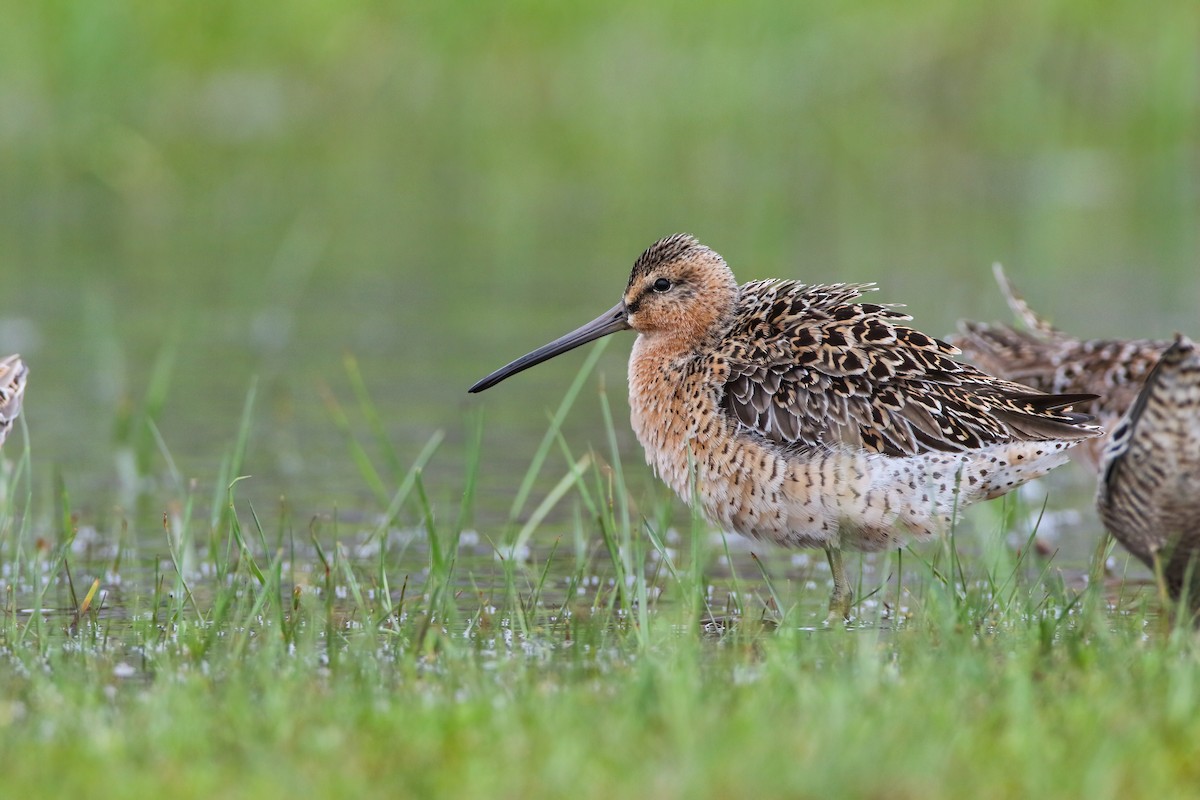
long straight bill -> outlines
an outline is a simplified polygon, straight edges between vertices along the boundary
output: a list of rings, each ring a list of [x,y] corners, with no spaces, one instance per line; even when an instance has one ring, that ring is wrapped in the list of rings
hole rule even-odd
[[[599,317],[579,328],[519,358],[490,374],[470,387],[469,393],[477,393],[487,389],[515,374],[589,342],[618,331],[631,329],[627,319],[626,305],[622,301]]]

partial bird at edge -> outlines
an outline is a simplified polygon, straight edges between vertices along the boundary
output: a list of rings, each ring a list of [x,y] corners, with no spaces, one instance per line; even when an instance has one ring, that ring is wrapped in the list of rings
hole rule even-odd
[[[1102,428],[1111,430],[1132,405],[1155,364],[1172,342],[1159,340],[1080,339],[1062,331],[1032,309],[1011,283],[1000,264],[993,266],[995,278],[1011,310],[1028,330],[1024,330],[1002,323],[984,323],[966,320],[959,321],[959,333],[947,339],[960,349],[965,358],[988,372],[1051,394],[1092,394],[1098,399],[1080,405],[1077,410],[1094,414]],[[1107,437],[1099,437],[1074,450],[1072,455],[1092,470],[1097,472]]]
[[[1135,402],[1114,429],[1103,456],[1095,506],[1108,531],[1133,554],[1154,571],[1161,585],[1174,601],[1186,600],[1192,613],[1200,612],[1200,351],[1190,339],[1180,334],[1161,356]]]
[[[0,446],[5,441],[21,411],[28,373],[28,368],[17,353],[0,360]]]

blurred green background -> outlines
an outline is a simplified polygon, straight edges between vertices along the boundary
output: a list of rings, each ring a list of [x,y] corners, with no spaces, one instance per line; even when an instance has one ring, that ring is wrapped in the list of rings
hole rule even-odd
[[[430,474],[455,477],[432,491],[453,500],[467,409],[486,407],[483,492],[501,504],[523,466],[581,358],[569,355],[469,401],[464,388],[483,374],[613,305],[639,252],[660,235],[688,230],[725,255],[740,279],[878,280],[881,300],[907,303],[921,329],[945,335],[959,317],[1006,318],[989,266],[1001,260],[1035,307],[1069,330],[1089,336],[1167,336],[1176,328],[1200,335],[1200,5],[1194,2],[830,3],[348,3],[314,0],[287,3],[42,0],[4,3],[0,40],[0,351],[21,350],[32,367],[26,410],[37,465],[57,465],[83,506],[109,503],[120,420],[137,409],[161,352],[175,353],[158,429],[184,474],[209,481],[232,438],[252,375],[260,389],[246,491],[268,498],[286,494],[304,511],[372,504],[321,399],[321,386],[348,397],[342,356],[355,354],[400,452],[410,458],[438,427],[450,437]],[[579,450],[601,434],[591,392],[573,413],[566,435]],[[628,335],[607,350],[601,368],[621,416]]]

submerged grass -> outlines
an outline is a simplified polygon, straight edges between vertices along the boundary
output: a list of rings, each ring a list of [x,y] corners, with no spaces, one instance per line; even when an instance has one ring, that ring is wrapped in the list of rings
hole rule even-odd
[[[965,552],[957,535],[922,551],[902,551],[860,582],[860,621],[844,628],[820,626],[824,594],[771,553],[745,555],[693,516],[684,530],[673,528],[667,503],[640,507],[625,487],[613,418],[603,401],[606,451],[578,455],[557,430],[595,362],[589,359],[555,417],[531,472],[549,467],[556,442],[566,471],[526,520],[517,509],[504,531],[476,533],[470,526],[483,423],[470,419],[461,502],[446,515],[430,498],[422,473],[440,438],[435,437],[407,471],[388,451],[364,382],[351,361],[347,373],[374,442],[358,440],[347,423],[347,442],[368,483],[378,479],[379,522],[349,529],[335,516],[299,533],[286,503],[268,517],[236,496],[254,418],[254,388],[215,484],[207,528],[198,525],[195,490],[179,484],[176,519],[164,518],[165,542],[138,555],[153,577],[133,573],[136,558],[82,560],[74,546],[76,517],[64,486],[57,491],[53,515],[37,513],[30,445],[8,450],[0,510],[4,603],[0,621],[0,796],[225,796],[682,797],[771,796],[1006,797],[1015,795],[1121,797],[1187,793],[1200,777],[1200,652],[1190,631],[1173,626],[1146,600],[1114,603],[1099,581],[1071,590],[1049,566],[1029,566],[1030,540],[1016,553],[997,535]],[[566,531],[547,543],[544,507],[570,496],[577,510]],[[397,527],[403,512],[420,521],[416,530]],[[385,453],[381,472],[369,464],[371,451]]]

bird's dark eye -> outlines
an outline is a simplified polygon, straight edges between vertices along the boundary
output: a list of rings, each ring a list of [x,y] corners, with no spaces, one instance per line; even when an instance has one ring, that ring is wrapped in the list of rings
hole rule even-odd
[[[654,282],[653,287],[654,291],[661,293],[666,292],[672,288],[672,284],[671,281],[665,278],[659,278]]]

